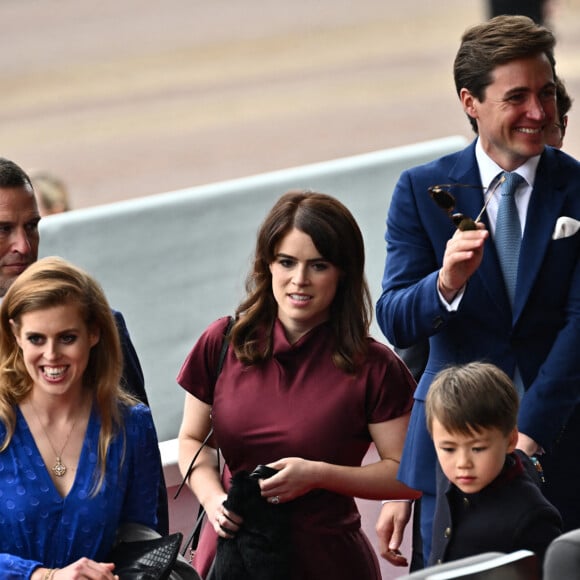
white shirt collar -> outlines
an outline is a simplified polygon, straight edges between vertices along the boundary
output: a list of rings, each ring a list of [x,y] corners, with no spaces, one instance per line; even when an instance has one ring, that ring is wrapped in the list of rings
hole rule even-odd
[[[479,137],[476,144],[475,153],[477,162],[479,169],[481,181],[482,185],[487,188],[490,186],[499,173],[505,171],[485,153],[481,144]],[[514,171],[522,176],[525,180],[529,187],[533,189],[536,171],[541,155],[537,155],[529,159]]]

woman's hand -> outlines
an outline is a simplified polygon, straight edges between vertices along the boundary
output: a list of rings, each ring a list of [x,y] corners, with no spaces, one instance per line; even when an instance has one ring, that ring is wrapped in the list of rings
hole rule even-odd
[[[78,580],[82,579],[97,580],[119,580],[119,578],[114,572],[114,563],[104,563],[96,562],[88,558],[82,558],[64,568],[58,569],[50,576],[51,580]],[[36,580],[36,578],[45,578],[48,571],[47,568],[36,569],[30,580]]]
[[[239,515],[225,508],[223,503],[227,498],[227,494],[220,495],[216,495],[211,501],[210,505],[206,507],[206,512],[209,520],[212,524],[218,536],[227,539],[232,538],[238,531],[244,520]]]
[[[279,472],[270,478],[259,480],[262,493],[262,497],[266,498],[270,503],[276,504],[290,501],[309,492],[318,487],[318,483],[319,463],[295,457],[281,459],[267,465],[279,471]]]
[[[378,539],[379,551],[381,556],[395,566],[408,566],[407,559],[401,554],[400,549],[403,540],[404,530],[410,519],[412,510],[411,503],[404,501],[393,501],[384,504],[380,513],[375,527]]]

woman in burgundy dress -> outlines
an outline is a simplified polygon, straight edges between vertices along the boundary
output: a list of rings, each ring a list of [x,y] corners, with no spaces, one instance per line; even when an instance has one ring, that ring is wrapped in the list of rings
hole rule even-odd
[[[389,348],[368,337],[372,308],[364,271],[364,246],[361,231],[347,208],[333,197],[312,192],[289,191],[275,204],[259,230],[253,267],[247,282],[247,296],[237,309],[221,374],[217,375],[218,362],[228,324],[227,316],[214,322],[205,331],[186,358],[177,382],[188,392],[179,437],[179,460],[183,473],[213,424],[215,436],[200,454],[188,482],[209,516],[193,563],[204,576],[214,555],[217,537],[231,539],[244,528],[242,517],[224,507],[230,476],[242,470],[251,471],[260,463],[280,471],[273,477],[259,481],[263,500],[290,512],[291,579],[299,580],[379,580],[381,576],[375,552],[362,531],[354,497],[373,499],[413,499],[419,494],[395,480],[410,411],[415,383],[406,367]],[[375,444],[381,459],[374,464],[360,465],[371,443]],[[220,448],[227,465],[226,474],[219,476],[216,448]]]

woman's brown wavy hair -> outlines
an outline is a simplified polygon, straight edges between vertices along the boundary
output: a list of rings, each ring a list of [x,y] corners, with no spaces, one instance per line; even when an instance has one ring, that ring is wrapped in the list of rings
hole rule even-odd
[[[321,255],[340,270],[342,274],[330,311],[330,322],[335,339],[333,358],[336,366],[350,373],[354,373],[363,360],[367,352],[369,328],[372,317],[372,307],[370,294],[364,273],[365,261],[363,236],[352,214],[340,201],[326,194],[303,190],[291,190],[284,194],[273,207],[259,229],[252,269],[246,280],[246,297],[236,309],[236,321],[231,332],[232,345],[239,360],[248,365],[257,364],[271,357],[273,328],[277,315],[278,307],[273,294],[270,268],[282,239],[294,228],[308,235]]]

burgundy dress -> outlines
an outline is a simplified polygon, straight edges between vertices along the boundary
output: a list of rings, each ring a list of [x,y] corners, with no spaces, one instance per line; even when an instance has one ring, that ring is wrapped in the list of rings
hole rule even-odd
[[[372,440],[367,425],[387,421],[410,411],[415,383],[406,367],[389,348],[369,338],[368,361],[355,377],[337,368],[331,360],[333,339],[330,326],[326,322],[313,329],[292,346],[288,341],[279,320],[275,325],[273,358],[263,364],[249,367],[239,363],[230,347],[216,384],[215,375],[227,320],[223,318],[210,325],[189,354],[178,376],[178,383],[198,399],[211,405],[216,439],[232,474],[241,469],[251,471],[259,464],[266,464],[288,456],[348,466],[360,466]],[[326,577],[335,580],[380,580],[381,576],[375,552],[360,527],[360,516],[353,498],[321,489],[313,491],[292,501],[292,546],[293,577],[302,580],[319,580]],[[203,575],[214,554],[216,537],[212,527],[205,526],[194,563]]]

